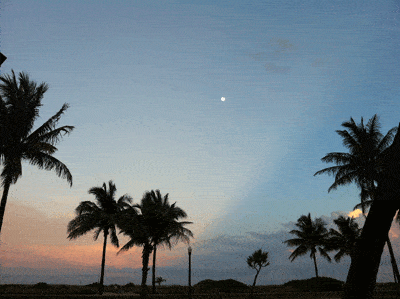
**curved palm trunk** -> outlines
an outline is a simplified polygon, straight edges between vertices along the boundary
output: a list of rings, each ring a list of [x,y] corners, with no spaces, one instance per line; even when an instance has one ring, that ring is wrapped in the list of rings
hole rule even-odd
[[[147,291],[147,283],[146,285],[147,280],[147,276],[149,268],[148,269],[149,257],[150,255],[152,250],[152,246],[149,244],[145,244],[142,253],[142,276],[141,289],[142,294],[141,295],[142,297],[146,297],[148,292]]]
[[[108,230],[105,230],[104,233],[104,240],[103,247],[102,260],[101,271],[100,280],[100,284],[99,293],[102,294],[103,294],[104,290],[104,276],[105,262],[106,246],[107,242]]]
[[[252,287],[254,288],[256,284],[256,281],[261,269],[261,266],[260,269],[257,270],[256,268],[256,270],[257,272],[254,279]]]
[[[382,195],[373,202],[363,228],[360,239],[356,244],[354,258],[352,259],[346,282],[344,289],[344,299],[355,299],[353,298],[367,299],[372,298],[376,283],[376,279],[382,254],[393,219],[399,206],[393,198],[399,198],[393,194],[387,194],[384,196]]]
[[[318,275],[318,270],[316,260],[316,256],[314,252],[313,259],[315,268],[316,278],[320,277]]]
[[[3,222],[7,200],[10,187],[11,183],[11,179],[7,179],[5,183],[3,188],[3,192],[0,205],[0,234]]]
[[[154,244],[153,251],[153,257],[152,274],[152,292],[154,295],[156,290],[155,287],[155,279],[156,263],[156,250],[157,246],[155,245]]]
[[[389,236],[388,235],[387,244],[389,251],[391,259],[392,268],[393,270],[394,279],[395,283],[399,283],[400,281],[400,274],[398,269],[396,260],[394,254],[393,250]]]

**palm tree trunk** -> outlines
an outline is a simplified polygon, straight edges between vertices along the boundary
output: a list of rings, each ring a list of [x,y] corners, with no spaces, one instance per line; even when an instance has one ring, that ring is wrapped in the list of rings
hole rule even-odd
[[[344,299],[352,299],[356,298],[363,299],[367,299],[372,298],[376,283],[376,279],[382,254],[393,219],[399,206],[396,202],[398,196],[392,193],[390,195],[386,193],[379,196],[372,204],[363,228],[360,239],[356,243],[354,259],[352,259],[346,282],[344,289]],[[395,198],[396,200],[389,200]],[[384,190],[389,190],[385,188]]]
[[[316,278],[320,277],[318,275],[318,270],[316,261],[316,257],[315,252],[313,256],[313,257],[315,269],[316,277]]]
[[[104,290],[104,278],[105,260],[106,248],[108,232],[108,228],[107,230],[104,230],[104,240],[103,247],[102,260],[101,271],[100,282],[100,286],[99,293],[102,294],[103,294]]]
[[[400,274],[397,265],[393,250],[389,236],[388,236],[387,240],[387,244],[389,251],[391,259],[392,268],[393,270],[394,279],[395,283],[399,283],[400,281]]]
[[[156,263],[156,248],[157,248],[155,244],[153,247],[153,257],[152,274],[152,293],[155,294],[155,279]]]
[[[0,234],[1,232],[2,226],[4,217],[7,200],[10,187],[11,183],[11,180],[7,178],[4,185],[3,190],[3,192],[0,205]]]
[[[257,270],[257,272],[254,279],[252,287],[254,288],[255,287],[257,278],[261,269],[261,266],[259,270],[255,269]]]
[[[146,297],[147,295],[147,276],[149,268],[148,269],[149,257],[150,256],[152,249],[152,247],[149,243],[145,244],[142,253],[142,274],[141,291],[141,295],[142,297]]]

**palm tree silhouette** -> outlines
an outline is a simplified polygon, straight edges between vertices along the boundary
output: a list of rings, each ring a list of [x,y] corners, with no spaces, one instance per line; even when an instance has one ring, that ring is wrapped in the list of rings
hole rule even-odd
[[[123,234],[127,235],[130,239],[120,250],[118,254],[123,251],[127,251],[134,246],[142,246],[142,270],[141,293],[141,297],[146,297],[148,292],[147,287],[147,275],[149,270],[148,266],[149,260],[150,255],[153,249],[151,242],[151,235],[150,228],[148,225],[144,216],[138,213],[137,208],[138,205],[132,205],[124,211],[118,221],[118,226]]]
[[[330,263],[331,259],[327,253],[326,246],[326,242],[329,235],[324,222],[321,218],[317,218],[313,222],[309,212],[308,216],[302,215],[295,225],[300,229],[290,231],[290,233],[296,235],[298,238],[287,240],[283,242],[290,246],[298,246],[292,253],[289,257],[291,260],[291,262],[298,257],[310,252],[310,258],[312,258],[314,262],[315,272],[317,278],[318,276],[318,271],[316,259],[317,248],[321,255],[321,256],[328,260]]]
[[[131,198],[127,195],[123,195],[116,202],[115,198],[116,188],[114,183],[110,180],[108,184],[109,186],[108,191],[105,182],[102,187],[92,187],[87,193],[94,195],[97,203],[86,201],[81,202],[76,209],[77,216],[69,222],[67,230],[69,234],[68,237],[70,240],[81,236],[95,229],[94,236],[94,240],[97,240],[102,231],[104,235],[100,282],[100,287],[99,291],[102,295],[104,288],[104,277],[105,259],[107,239],[108,235],[110,235],[111,243],[117,247],[119,247],[119,243],[116,231],[116,225],[122,212],[130,206]]]
[[[193,223],[191,222],[179,222],[178,220],[182,218],[186,218],[187,216],[186,212],[180,208],[176,206],[176,203],[170,205],[167,194],[163,197],[158,189],[154,191],[145,192],[141,204],[137,206],[146,220],[146,222],[149,227],[153,249],[152,281],[152,292],[155,293],[156,273],[156,258],[157,246],[167,245],[170,250],[173,245],[182,240],[188,243],[189,241],[189,237],[193,237],[193,233],[188,229],[183,226]]]
[[[382,169],[382,160],[383,154],[392,142],[393,138],[397,131],[397,127],[391,128],[384,137],[380,131],[379,117],[375,114],[368,122],[365,127],[361,117],[361,122],[358,126],[352,118],[347,122],[343,122],[341,125],[349,130],[339,130],[335,131],[343,138],[343,145],[349,149],[349,153],[340,153],[336,152],[330,153],[321,159],[323,162],[338,164],[335,166],[326,168],[315,173],[314,176],[325,173],[331,175],[335,175],[335,182],[329,187],[328,192],[335,189],[339,186],[349,184],[353,182],[361,189],[360,196],[361,200],[361,204],[356,206],[361,207],[363,214],[365,213],[365,209],[368,205],[369,200],[373,200],[377,191],[377,175]],[[387,237],[387,243],[389,250],[395,278],[400,282],[400,276],[395,259],[389,237]]]
[[[36,165],[39,169],[54,170],[58,176],[67,180],[72,187],[72,176],[67,166],[53,156],[57,149],[55,146],[61,139],[63,135],[68,134],[73,130],[74,126],[64,126],[56,128],[57,123],[62,115],[68,108],[68,104],[64,104],[60,110],[37,129],[32,132],[35,121],[39,116],[39,108],[44,94],[48,89],[48,84],[42,83],[38,86],[36,82],[30,80],[26,73],[20,72],[18,81],[13,70],[11,75],[0,75],[0,163],[4,166],[0,176],[3,193],[0,205],[0,233],[2,227],[5,210],[9,191],[11,184],[15,184],[22,175],[22,160],[28,161],[31,165]]]
[[[268,260],[268,252],[261,251],[263,250],[261,249],[254,251],[253,254],[248,257],[246,261],[248,266],[253,269],[257,271],[254,279],[252,287],[254,288],[255,287],[257,278],[262,268],[267,266],[270,264]]]
[[[170,248],[180,240],[189,242],[189,237],[193,237],[193,233],[188,229],[183,226],[187,224],[191,224],[191,222],[178,222],[179,219],[187,217],[186,212],[174,204],[170,205],[168,201],[168,193],[163,197],[159,190],[152,191],[144,193],[140,204],[133,205],[130,209],[126,211],[124,219],[121,219],[120,226],[122,232],[132,239],[120,249],[125,251],[134,246],[143,246],[142,257],[142,293],[147,293],[147,289],[146,282],[147,280],[149,256],[153,253],[153,277],[152,282],[153,292],[155,292],[155,278],[156,256],[157,245],[165,245]]]
[[[339,262],[343,256],[348,255],[353,260],[355,253],[355,246],[356,242],[360,236],[361,230],[358,225],[354,220],[354,218],[340,216],[333,221],[337,226],[339,230],[330,229],[328,238],[327,243],[327,251],[335,250],[339,251],[335,254],[334,258],[336,262]]]

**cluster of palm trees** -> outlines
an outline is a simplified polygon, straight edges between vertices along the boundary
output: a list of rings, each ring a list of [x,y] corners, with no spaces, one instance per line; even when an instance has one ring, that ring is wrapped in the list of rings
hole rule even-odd
[[[299,228],[289,232],[298,238],[290,239],[283,242],[290,246],[297,246],[297,248],[293,251],[289,257],[291,261],[310,252],[310,258],[313,259],[316,277],[318,277],[318,270],[316,258],[316,254],[319,250],[321,256],[331,262],[331,259],[328,252],[333,251],[337,251],[334,257],[335,261],[339,262],[343,256],[348,255],[353,260],[355,253],[355,245],[361,234],[361,230],[353,218],[341,216],[334,220],[334,222],[337,226],[339,230],[331,229],[327,231],[326,224],[321,218],[317,218],[313,221],[309,212],[308,216],[302,215],[295,225]]]
[[[153,251],[153,293],[155,289],[155,276],[156,254],[157,247],[166,245],[170,248],[180,240],[188,242],[193,233],[183,226],[192,222],[179,222],[178,219],[187,217],[185,212],[174,204],[168,203],[168,194],[163,197],[159,190],[146,192],[140,204],[132,204],[131,196],[125,195],[115,200],[116,187],[111,180],[108,186],[104,183],[102,187],[93,187],[88,191],[95,196],[97,203],[86,201],[80,203],[76,210],[77,215],[68,225],[68,238],[74,239],[94,229],[94,240],[103,232],[104,238],[100,283],[100,292],[103,292],[105,256],[107,240],[109,235],[112,244],[118,247],[117,227],[123,233],[130,237],[130,241],[121,248],[126,251],[134,245],[143,246],[143,272],[142,285],[146,287],[149,256]],[[42,169],[55,171],[58,176],[65,179],[72,187],[72,175],[66,165],[57,159],[53,155],[57,150],[56,146],[65,134],[72,132],[74,126],[67,126],[55,127],[69,105],[65,103],[58,112],[35,130],[33,128],[38,117],[44,94],[48,89],[48,85],[44,83],[38,84],[30,79],[26,73],[21,72],[17,78],[13,70],[11,75],[0,75],[0,163],[3,167],[0,176],[1,186],[3,190],[0,206],[0,234],[2,227],[9,190],[11,185],[16,183],[22,175],[22,162],[25,161]]]
[[[87,233],[94,230],[94,239],[97,240],[98,236],[103,232],[104,238],[99,292],[103,294],[104,286],[104,276],[105,258],[107,239],[109,234],[111,242],[114,246],[119,247],[119,243],[117,235],[117,228],[122,233],[131,239],[123,246],[119,252],[130,249],[134,246],[139,246],[143,247],[142,254],[142,294],[147,294],[147,279],[149,259],[151,253],[153,253],[152,274],[152,290],[155,294],[156,274],[156,255],[157,247],[165,245],[170,248],[180,240],[188,242],[190,237],[193,237],[193,233],[184,226],[192,223],[190,222],[177,220],[188,217],[185,211],[175,205],[176,203],[170,204],[168,200],[168,194],[162,196],[159,190],[146,191],[141,200],[140,204],[132,204],[132,198],[128,195],[124,195],[115,201],[116,186],[111,180],[107,186],[105,182],[102,187],[93,187],[87,192],[95,196],[96,202],[86,201],[81,202],[76,209],[77,216],[68,223],[68,239],[74,239]]]
[[[355,182],[360,191],[361,203],[355,207],[361,207],[364,214],[366,207],[369,207],[369,212],[359,237],[351,251],[351,263],[345,286],[344,298],[372,298],[381,257],[385,243],[388,243],[395,274],[399,273],[392,252],[388,234],[394,218],[400,207],[400,137],[398,127],[391,128],[385,136],[380,132],[380,127],[378,116],[374,115],[365,126],[361,117],[361,123],[357,125],[353,118],[341,125],[348,130],[339,130],[335,131],[343,138],[343,145],[349,149],[348,153],[333,152],[320,159],[327,163],[335,163],[336,165],[316,172],[315,175],[326,173],[335,176],[334,183],[329,187],[328,192],[340,186]]]
[[[328,192],[340,186],[355,182],[360,189],[361,207],[363,211],[369,206],[369,212],[360,235],[356,242],[351,254],[351,264],[346,282],[344,298],[371,298],[375,287],[377,274],[383,249],[386,242],[391,250],[388,235],[393,219],[400,208],[400,135],[397,127],[392,128],[384,137],[380,132],[379,118],[375,114],[365,126],[362,118],[360,124],[356,124],[352,118],[341,125],[347,129],[336,131],[343,139],[343,145],[349,149],[348,153],[332,152],[321,158],[323,162],[337,164],[314,173],[315,175],[324,174],[334,175],[335,179]],[[8,195],[11,185],[16,183],[22,174],[22,160],[43,169],[54,170],[58,176],[64,178],[72,187],[72,176],[67,166],[53,156],[57,150],[56,146],[63,136],[73,131],[73,126],[56,127],[61,116],[68,109],[68,104],[64,104],[58,112],[35,130],[32,129],[38,116],[42,98],[48,87],[45,83],[38,84],[30,80],[28,75],[22,72],[17,78],[13,70],[11,75],[0,75],[0,163],[3,167],[0,176],[1,185],[3,192],[0,204],[0,233],[2,226]],[[77,209],[77,216],[68,228],[72,238],[82,234],[86,228],[95,229],[95,239],[103,232],[105,246],[109,235],[112,243],[119,246],[115,228],[131,238],[130,242],[123,246],[121,250],[126,250],[136,245],[143,246],[143,273],[147,275],[149,255],[153,252],[153,269],[155,264],[157,246],[164,244],[171,247],[173,240],[186,239],[192,232],[172,223],[169,233],[163,231],[165,224],[152,225],[153,221],[162,215],[177,219],[183,217],[174,205],[164,204],[168,199],[153,191],[145,194],[140,205],[132,205],[129,196],[122,197],[116,202],[99,199],[115,193],[115,188],[110,183],[107,191],[105,183],[102,188],[93,188],[88,191],[96,196],[98,204],[82,202]],[[299,225],[305,225],[306,216],[302,216]],[[165,207],[156,212],[152,208],[156,206]],[[167,209],[175,210],[170,216]],[[97,215],[91,219],[91,214]],[[310,253],[315,256],[315,250]]]

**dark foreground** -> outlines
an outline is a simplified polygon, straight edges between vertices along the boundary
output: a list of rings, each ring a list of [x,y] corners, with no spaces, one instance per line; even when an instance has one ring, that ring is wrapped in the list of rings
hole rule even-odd
[[[251,297],[251,288],[239,282],[233,280],[217,281],[207,280],[199,283],[192,288],[192,299],[203,299],[208,298],[213,299],[244,298],[265,299],[263,298],[273,299],[284,298],[293,299],[297,298],[308,299],[317,299],[321,298],[332,299],[340,299],[342,294],[341,287],[342,282],[332,280],[328,281],[309,279],[310,280],[292,281],[282,285],[256,286],[254,290],[254,295]],[[119,285],[113,285],[105,286],[105,291],[103,295],[97,295],[98,285],[94,284],[85,286],[59,285],[49,285],[45,283],[39,283],[35,285],[0,285],[0,298],[17,299],[50,298],[68,298],[93,299],[97,298],[110,299],[140,298],[141,287],[131,283],[123,286]],[[188,294],[189,288],[185,286],[157,286],[157,294],[149,294],[147,298],[155,298],[178,299],[189,298]],[[387,283],[383,284],[377,284],[377,286],[374,298],[381,299],[400,299],[400,285],[392,283]],[[151,287],[148,288],[149,292],[151,292]]]

